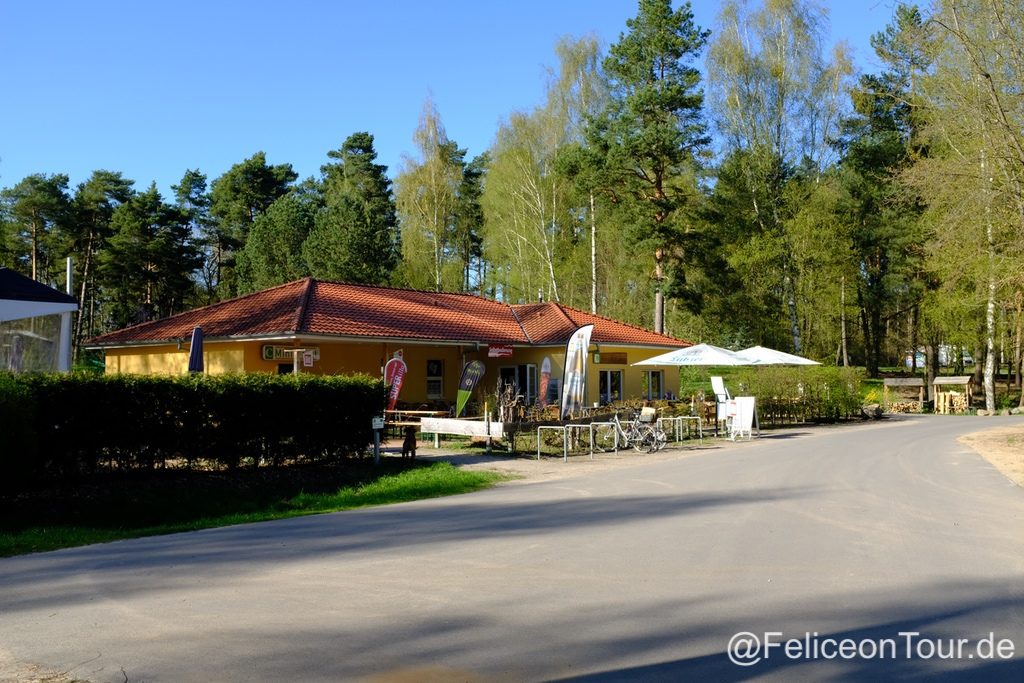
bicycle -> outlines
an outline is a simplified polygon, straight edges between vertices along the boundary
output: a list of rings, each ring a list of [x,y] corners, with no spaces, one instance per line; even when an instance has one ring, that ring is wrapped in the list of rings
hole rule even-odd
[[[620,421],[618,412],[612,418],[614,432],[608,429],[603,434],[599,433],[597,438],[609,440],[617,435],[619,443],[625,448],[632,447],[638,452],[647,452],[652,453],[663,449],[667,443],[667,434],[654,423],[642,421],[638,415],[625,423]]]

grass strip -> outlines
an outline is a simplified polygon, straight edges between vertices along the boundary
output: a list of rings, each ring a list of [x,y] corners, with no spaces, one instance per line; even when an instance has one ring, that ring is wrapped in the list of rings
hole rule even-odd
[[[107,524],[68,523],[28,526],[16,530],[0,529],[0,557],[46,551],[104,542],[265,521],[460,494],[487,488],[506,477],[496,472],[465,471],[443,462],[390,474],[384,474],[358,486],[342,487],[333,492],[313,493],[301,492],[297,494],[264,502],[244,501],[240,507],[245,511],[190,518],[189,510],[178,507],[166,514],[176,521],[134,527],[123,522]]]

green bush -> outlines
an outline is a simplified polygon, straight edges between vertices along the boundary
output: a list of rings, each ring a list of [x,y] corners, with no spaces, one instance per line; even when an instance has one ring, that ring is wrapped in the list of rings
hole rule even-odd
[[[31,462],[36,458],[35,437],[33,426],[34,402],[30,391],[16,381],[14,376],[6,372],[0,372],[0,472],[1,488],[18,488],[31,474]]]
[[[0,433],[4,433],[0,465],[20,481],[74,477],[92,473],[98,468],[149,469],[182,459],[187,466],[203,460],[231,468],[247,463],[255,466],[296,460],[319,461],[363,452],[372,439],[371,418],[383,412],[384,392],[382,381],[365,376],[335,376],[251,374],[171,377],[77,374],[0,375]]]
[[[710,374],[721,375],[730,391],[734,396],[751,395],[757,397],[758,413],[762,424],[774,424],[810,421],[830,422],[859,415],[862,402],[860,390],[864,369],[821,366],[739,366],[730,368],[681,368],[681,396],[695,395],[702,391],[707,400],[714,400],[709,379]]]

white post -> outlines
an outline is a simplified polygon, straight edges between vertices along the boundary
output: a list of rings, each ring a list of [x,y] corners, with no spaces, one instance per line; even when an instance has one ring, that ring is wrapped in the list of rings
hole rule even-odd
[[[72,346],[71,342],[72,320],[72,312],[66,312],[61,314],[61,318],[59,338],[58,361],[57,371],[61,372],[70,372],[71,368]],[[66,264],[66,290],[69,295],[72,295],[72,259],[68,256]]]

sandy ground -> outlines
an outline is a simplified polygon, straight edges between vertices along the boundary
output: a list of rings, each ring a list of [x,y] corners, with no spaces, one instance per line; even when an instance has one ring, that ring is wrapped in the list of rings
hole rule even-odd
[[[497,471],[510,475],[511,479],[501,485],[512,486],[541,481],[570,478],[600,471],[643,466],[647,463],[704,456],[725,449],[749,447],[753,442],[708,438],[702,442],[688,441],[678,446],[671,445],[663,451],[654,454],[638,453],[633,450],[598,454],[592,460],[588,454],[570,456],[565,463],[561,457],[545,456],[539,460],[527,457],[490,456],[461,453],[457,451],[424,447],[419,450],[418,459],[447,461],[467,469]],[[961,437],[960,441],[990,461],[1000,472],[1020,486],[1024,486],[1024,426],[991,428]],[[46,669],[30,663],[17,661],[0,647],[0,683],[87,683],[70,677],[66,673]],[[401,447],[400,441],[384,443],[384,457],[398,457]],[[814,428],[849,428],[840,426]]]
[[[1017,426],[991,429],[963,436],[960,441],[980,454],[995,466],[1001,473],[1019,486],[1024,487],[1024,427]]]

